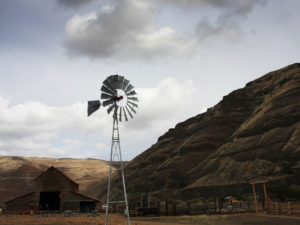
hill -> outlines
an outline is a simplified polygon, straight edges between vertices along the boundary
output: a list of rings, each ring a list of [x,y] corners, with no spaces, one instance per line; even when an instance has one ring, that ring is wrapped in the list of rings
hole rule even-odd
[[[300,154],[300,64],[297,63],[269,73],[249,83],[243,88],[236,90],[225,96],[217,105],[198,115],[178,124],[160,137],[154,145],[128,163],[126,169],[127,189],[131,198],[137,197],[136,192],[147,192],[164,199],[180,198],[187,199],[203,195],[211,187],[215,191],[220,187],[233,186],[237,184],[245,184],[249,186],[249,182],[256,180],[275,180],[292,177],[299,180]]]
[[[73,179],[79,184],[80,192],[96,197],[98,197],[98,186],[106,180],[110,163],[102,160],[92,159],[75,159],[65,158],[61,159],[45,158],[26,157],[4,156],[0,156],[0,202],[4,202],[20,195],[28,193],[34,190],[33,183],[33,179],[49,167],[54,166],[71,177]]]

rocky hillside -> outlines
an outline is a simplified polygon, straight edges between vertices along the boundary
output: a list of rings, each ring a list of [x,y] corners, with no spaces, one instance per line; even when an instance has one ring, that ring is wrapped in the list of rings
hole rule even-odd
[[[165,199],[175,197],[188,198],[199,195],[196,191],[202,187],[212,187],[239,184],[249,184],[250,181],[266,179],[270,180],[279,179],[295,175],[300,167],[300,64],[298,63],[267,74],[249,83],[243,88],[234,91],[226,96],[216,105],[205,112],[176,125],[174,129],[170,129],[167,133],[158,138],[157,143],[135,158],[126,167],[127,188],[130,196],[134,197],[136,192],[149,192]]]
[[[54,166],[75,180],[79,185],[80,191],[95,197],[98,197],[99,184],[104,183],[107,177],[109,166],[109,164],[105,161],[94,159],[67,159],[39,158],[0,156],[0,202],[4,202],[20,195],[30,192],[34,190],[33,179],[49,167]]]

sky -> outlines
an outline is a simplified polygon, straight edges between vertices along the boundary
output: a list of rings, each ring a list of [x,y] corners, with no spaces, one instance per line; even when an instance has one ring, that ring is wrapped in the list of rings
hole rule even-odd
[[[135,87],[139,100],[139,107],[134,119],[120,125],[120,135],[123,159],[131,160],[155,143],[158,138],[178,123],[203,112],[215,105],[233,90],[244,87],[246,83],[269,72],[299,61],[300,51],[300,1],[293,0],[126,0],[0,0],[0,155],[66,158],[97,158],[109,161],[113,118],[102,108],[87,118],[87,100],[99,100],[101,86],[106,77],[113,74],[119,74],[126,77]]]

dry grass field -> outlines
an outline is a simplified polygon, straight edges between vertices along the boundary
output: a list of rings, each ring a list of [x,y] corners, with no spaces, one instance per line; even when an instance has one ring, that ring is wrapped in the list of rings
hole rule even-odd
[[[272,216],[261,214],[254,215],[250,214],[247,215],[214,215],[208,216],[204,215],[196,216],[188,216],[166,217],[139,217],[131,219],[131,224],[134,225],[171,225],[169,224],[178,225],[182,224],[189,225],[287,225],[300,225],[300,217],[288,216]],[[0,225],[31,225],[35,224],[42,225],[104,225],[105,215],[101,215],[100,217],[96,218],[91,218],[87,215],[82,215],[75,217],[66,217],[60,216],[46,217],[42,218],[37,216],[29,216],[27,215],[23,216],[19,215],[9,216],[2,215],[0,218]],[[127,223],[126,218],[120,215],[112,215],[110,218],[110,225],[126,225]]]

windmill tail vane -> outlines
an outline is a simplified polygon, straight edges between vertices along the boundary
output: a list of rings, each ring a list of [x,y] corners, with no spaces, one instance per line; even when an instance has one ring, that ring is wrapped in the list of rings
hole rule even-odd
[[[89,116],[99,109],[101,105],[101,102],[98,100],[94,100],[92,101],[88,101],[88,108],[87,113],[88,111],[88,116]]]
[[[129,211],[129,207],[127,197],[123,164],[122,160],[121,147],[120,143],[118,122],[127,121],[129,117],[132,119],[138,107],[138,100],[136,90],[135,92],[134,87],[124,76],[116,75],[111,75],[105,79],[101,88],[101,96],[100,94],[101,101],[99,100],[88,101],[87,113],[89,117],[91,115],[101,107],[107,107],[107,113],[110,114],[113,110],[113,126],[111,148],[110,162],[110,166],[108,180],[107,203],[106,212],[105,225],[107,225],[108,221],[108,215],[109,205],[122,202],[125,203],[125,212],[127,215],[128,225],[130,225]],[[124,201],[113,201],[110,199],[111,179],[113,155],[117,155],[118,160],[121,166],[120,170],[121,170],[122,181],[124,193]]]

